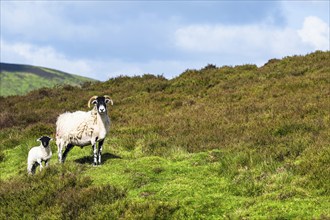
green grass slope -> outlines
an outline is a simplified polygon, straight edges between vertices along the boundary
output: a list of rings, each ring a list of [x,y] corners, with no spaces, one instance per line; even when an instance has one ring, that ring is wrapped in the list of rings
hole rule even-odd
[[[52,69],[46,68],[27,65],[0,63],[0,96],[23,95],[33,90],[42,88],[43,87],[53,87],[57,85],[61,85],[65,84],[77,86],[85,82],[96,81],[89,78],[71,74]]]
[[[318,51],[304,56],[295,56],[271,61],[259,68],[254,65],[229,66],[217,67],[209,65],[200,70],[188,70],[175,79],[168,80],[160,76],[145,75],[141,77],[120,77],[101,83],[84,84],[82,88],[67,86],[50,89],[45,88],[34,91],[25,96],[0,97],[0,219],[194,219],[330,219],[330,112],[329,89],[330,79],[329,52]],[[67,162],[63,165],[57,163],[56,144],[52,143],[53,157],[48,168],[31,177],[26,175],[26,160],[29,149],[37,144],[36,139],[43,134],[54,137],[56,116],[66,111],[87,110],[87,102],[91,95],[110,95],[115,102],[108,112],[112,121],[112,128],[104,144],[102,166],[92,167],[91,147],[75,148],[69,153]]]

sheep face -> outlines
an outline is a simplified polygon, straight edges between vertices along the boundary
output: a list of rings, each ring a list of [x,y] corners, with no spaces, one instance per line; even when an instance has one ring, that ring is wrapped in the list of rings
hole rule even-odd
[[[49,143],[52,139],[50,137],[46,136],[43,136],[40,138],[36,140],[39,141],[42,143],[43,147],[45,147],[45,148],[49,146]]]
[[[107,104],[111,103],[112,105],[112,100],[106,96],[102,96],[104,97],[97,97],[90,103],[93,104],[95,106],[96,106],[98,113],[102,115],[102,114],[106,114],[107,112]]]

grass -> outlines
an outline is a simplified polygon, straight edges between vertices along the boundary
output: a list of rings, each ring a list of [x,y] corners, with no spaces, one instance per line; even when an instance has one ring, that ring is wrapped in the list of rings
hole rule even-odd
[[[85,84],[82,89],[69,86],[51,89],[40,89],[25,96],[0,99],[0,205],[3,209],[0,218],[13,218],[23,216],[27,219],[41,218],[54,219],[84,219],[90,216],[101,219],[330,219],[330,190],[328,182],[330,178],[330,127],[328,91],[329,81],[329,52],[316,52],[305,56],[288,57],[281,60],[271,60],[264,66],[259,68],[253,65],[215,67],[211,64],[200,70],[188,70],[175,79],[167,80],[160,76],[120,77],[101,83]],[[29,148],[38,144],[35,140],[42,135],[54,135],[56,116],[64,111],[85,110],[89,96],[107,94],[113,98],[114,106],[108,111],[113,124],[104,145],[102,166],[92,167],[91,147],[75,148],[70,152],[66,164],[62,165],[57,162],[56,147],[52,141],[53,156],[50,167],[29,178],[26,173],[26,159]]]
[[[174,155],[169,158],[165,158],[157,156],[149,156],[135,157],[131,154],[121,158],[110,157],[99,167],[91,167],[90,149],[83,149],[75,148],[64,167],[56,162],[56,154],[52,159],[52,167],[42,172],[38,171],[36,177],[27,177],[22,163],[18,177],[12,179],[2,185],[2,190],[17,181],[25,183],[27,191],[33,182],[41,191],[43,197],[38,199],[43,200],[50,192],[44,192],[46,188],[58,183],[56,179],[63,176],[67,182],[69,177],[75,180],[88,183],[87,189],[80,189],[78,185],[84,183],[73,183],[73,192],[64,199],[69,203],[73,194],[83,193],[90,188],[102,189],[108,187],[121,193],[125,197],[118,199],[116,208],[122,211],[120,216],[112,216],[131,219],[139,216],[143,218],[157,218],[155,209],[165,209],[162,218],[180,219],[241,218],[304,218],[310,219],[329,215],[329,209],[330,203],[327,196],[321,195],[316,191],[312,191],[306,187],[306,177],[296,175],[288,169],[281,167],[280,163],[274,164],[270,161],[266,164],[245,166],[247,157],[245,154],[239,155],[229,151],[215,150],[205,152]],[[25,202],[40,203],[33,200],[32,192],[24,192],[32,197],[26,200],[10,202],[7,197],[10,192],[7,188],[0,196],[10,204],[6,207],[13,205],[23,208]],[[87,206],[90,201],[84,201],[88,204],[76,204],[66,208],[71,209],[82,206],[83,211],[88,213],[92,208]],[[113,206],[112,201],[105,198],[103,194],[96,197],[94,201],[105,200],[102,206]],[[8,155],[8,161],[21,154],[21,148],[15,148]],[[51,210],[55,209],[62,210],[62,212],[48,213],[53,218],[61,218],[64,207],[52,207]],[[97,211],[98,215],[110,216],[114,214],[112,210]],[[53,194],[55,198],[63,196],[60,189],[55,188]],[[1,168],[6,171],[10,166],[18,166],[11,163]],[[11,211],[18,213],[24,212],[19,207]],[[34,183],[36,178],[43,178],[42,182]],[[106,149],[104,155],[112,154]],[[78,159],[88,157],[88,161]],[[50,207],[55,205],[48,200]],[[63,190],[67,190],[68,186],[63,186]],[[78,196],[77,201],[81,199],[86,199]],[[75,217],[82,216],[76,213]],[[140,207],[142,203],[146,207]],[[37,212],[37,216],[43,214]],[[13,192],[18,189],[14,188]]]

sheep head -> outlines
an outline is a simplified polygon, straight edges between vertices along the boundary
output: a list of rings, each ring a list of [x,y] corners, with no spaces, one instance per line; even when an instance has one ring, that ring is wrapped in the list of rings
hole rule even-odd
[[[88,102],[88,107],[91,108],[91,104],[92,105],[96,106],[97,110],[100,114],[106,113],[107,111],[107,104],[109,104],[113,105],[113,102],[109,95],[105,95],[103,96],[95,96],[91,97],[89,101]]]
[[[43,136],[38,139],[36,140],[39,141],[42,143],[43,147],[45,147],[45,148],[49,146],[49,142],[53,139],[47,136]]]

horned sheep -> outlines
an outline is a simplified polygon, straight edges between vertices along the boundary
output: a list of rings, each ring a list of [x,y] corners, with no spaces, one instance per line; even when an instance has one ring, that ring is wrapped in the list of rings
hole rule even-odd
[[[106,136],[109,131],[110,127],[110,119],[107,113],[107,106],[109,103],[113,106],[113,102],[109,96],[105,95],[106,96],[94,96],[89,99],[88,104],[88,108],[91,108],[91,105],[94,105],[93,109],[87,112],[83,111],[69,112],[64,113],[59,116],[56,123],[56,142],[58,149],[58,158],[61,163],[64,163],[68,153],[74,146],[78,146],[83,147],[88,145],[92,145],[93,151],[93,165],[100,165],[101,163],[102,146]],[[63,155],[62,153],[62,149],[65,149]],[[98,142],[98,150],[96,145]]]
[[[45,161],[45,166],[48,166],[49,164],[50,159],[52,155],[51,146],[50,148],[49,143],[52,139],[50,137],[46,136],[43,136],[40,138],[36,140],[41,142],[40,146],[38,146],[31,148],[28,154],[27,166],[27,170],[29,174],[34,174],[37,166],[39,165],[40,167],[40,171],[42,170],[43,166],[42,167],[42,162]]]

